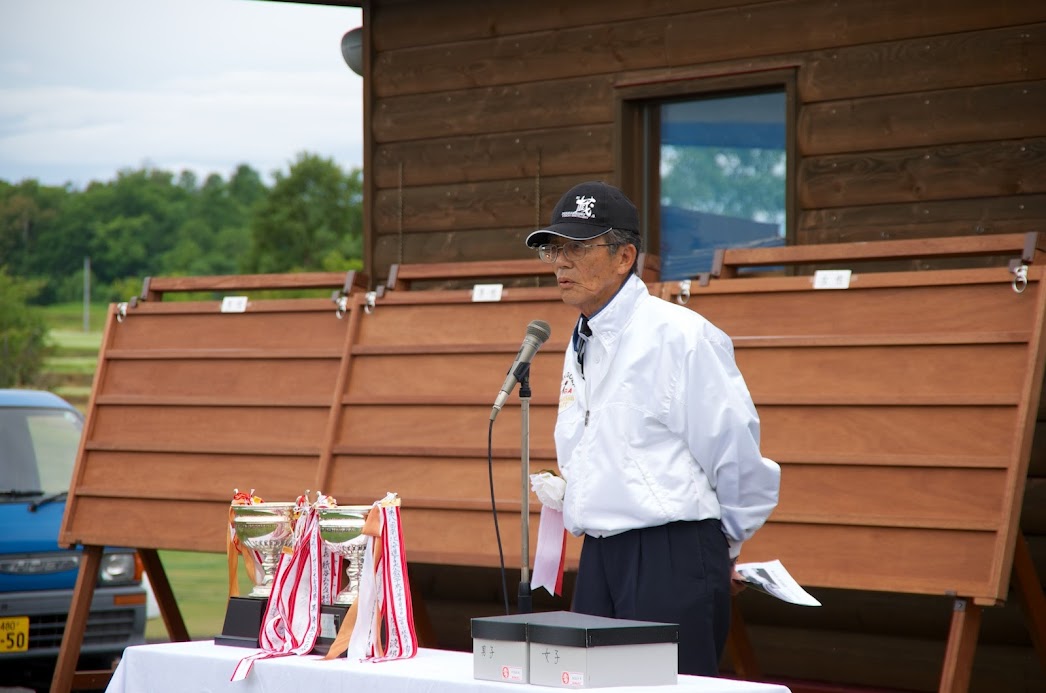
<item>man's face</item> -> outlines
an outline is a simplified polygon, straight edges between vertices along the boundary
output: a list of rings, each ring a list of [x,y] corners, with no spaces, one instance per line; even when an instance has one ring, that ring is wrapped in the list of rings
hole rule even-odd
[[[590,247],[579,260],[569,260],[564,252],[559,252],[554,265],[562,300],[569,305],[575,306],[586,316],[592,315],[606,304],[613,296],[629,273],[636,254],[635,247],[630,244],[621,245],[611,248],[604,245],[608,240],[606,235],[583,242]]]

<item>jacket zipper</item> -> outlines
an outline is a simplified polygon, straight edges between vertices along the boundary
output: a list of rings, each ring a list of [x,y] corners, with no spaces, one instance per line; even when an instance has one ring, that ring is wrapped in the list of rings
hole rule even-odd
[[[590,413],[589,405],[590,399],[590,393],[589,386],[586,379],[582,373],[581,377],[584,384],[585,394],[585,401],[586,409],[584,417],[584,426],[586,429],[589,423]]]

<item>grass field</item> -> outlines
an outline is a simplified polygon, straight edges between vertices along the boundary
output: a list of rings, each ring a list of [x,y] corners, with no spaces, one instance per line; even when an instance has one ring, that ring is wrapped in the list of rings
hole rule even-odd
[[[209,639],[221,633],[228,599],[227,560],[224,554],[199,553],[172,551],[160,551],[160,557],[192,640]],[[152,618],[147,623],[146,637],[150,641],[165,641],[170,639],[161,618]],[[238,572],[241,595],[247,594],[251,587],[241,564]]]
[[[84,330],[84,312],[82,304],[59,304],[39,308],[49,327],[48,343],[51,348],[40,385],[63,397],[82,410],[86,411],[106,317],[107,306],[99,305],[91,306],[88,312],[88,331]]]
[[[50,328],[50,342],[54,349],[45,367],[44,381],[47,387],[82,409],[86,409],[108,309],[106,305],[92,305],[89,311],[89,330],[83,330],[83,306],[79,304],[61,304],[40,308]],[[222,630],[228,595],[226,555],[169,551],[161,551],[160,556],[185,623],[192,639],[209,639]],[[151,641],[162,641],[170,639],[161,618],[153,618],[147,623],[146,638]],[[249,589],[241,567],[241,595]]]
[[[108,304],[92,304],[88,310],[88,332],[84,332],[83,328],[84,306],[80,303],[64,303],[40,307],[39,309],[44,316],[52,330],[58,330],[63,332],[85,334],[96,334],[99,340],[106,320],[108,308]]]

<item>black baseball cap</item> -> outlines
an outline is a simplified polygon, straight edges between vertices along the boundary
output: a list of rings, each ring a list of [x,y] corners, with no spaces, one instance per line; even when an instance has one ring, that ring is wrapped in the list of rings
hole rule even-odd
[[[532,232],[526,239],[526,243],[530,248],[549,243],[553,236],[576,240],[590,240],[606,233],[611,229],[625,230],[639,236],[639,221],[636,207],[618,188],[602,182],[591,181],[577,185],[566,192],[554,208],[550,223],[546,228]]]

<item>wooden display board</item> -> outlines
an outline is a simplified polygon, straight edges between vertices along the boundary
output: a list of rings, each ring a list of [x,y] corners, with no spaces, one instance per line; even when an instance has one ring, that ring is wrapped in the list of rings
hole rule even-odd
[[[744,546],[744,561],[781,559],[804,585],[968,596],[985,605],[1005,599],[1042,377],[1041,328],[1046,297],[1041,267],[1031,267],[1025,292],[1012,290],[1013,275],[1006,268],[853,275],[848,290],[816,290],[812,276],[718,280],[692,288],[688,305],[731,334],[739,367],[748,382],[762,422],[763,452],[783,465],[782,497],[770,523]]]
[[[351,272],[146,279],[141,297],[110,306],[89,403],[86,423],[59,540],[62,544],[84,546],[84,554],[51,690],[64,691],[98,676],[74,674],[103,545],[119,545],[138,548],[172,640],[189,638],[156,550],[224,551],[224,531],[232,489],[257,485],[273,499],[294,499],[314,481],[349,333],[348,296],[365,289],[365,278]],[[267,290],[333,289],[331,299],[161,301],[164,294],[203,291],[240,295]]]
[[[224,551],[223,526],[233,488],[254,486],[274,499],[293,500],[313,484],[340,373],[343,368],[352,316],[327,299],[250,300],[240,312],[223,310],[223,301],[160,302],[146,299],[128,307],[113,305],[104,334],[82,444],[60,537],[65,544],[124,546],[195,551]],[[284,289],[273,279],[266,287]],[[155,294],[156,279],[145,290]]]
[[[951,596],[956,600],[939,689],[967,690],[982,607],[1005,602],[1014,569],[1032,637],[1046,663],[1046,618],[1042,590],[1018,526],[1043,378],[1043,320],[1046,313],[1046,288],[1036,234],[994,237],[723,251],[709,280],[661,285],[661,296],[697,310],[732,336],[738,365],[747,380],[762,421],[762,452],[782,464],[781,500],[770,521],[743,548],[742,561],[781,560],[805,586]],[[1001,267],[869,273],[831,274],[864,261],[931,259],[1007,255],[1014,261]],[[746,676],[757,677],[758,669],[739,623],[730,638],[737,666]],[[809,264],[825,267],[823,273],[798,276],[744,276],[742,269]]]
[[[577,315],[550,286],[504,287],[498,301],[476,301],[470,288],[410,289],[409,281],[548,273],[537,261],[453,265],[450,271],[401,266],[380,294],[345,284],[336,304],[324,299],[249,300],[243,313],[222,313],[220,301],[160,302],[164,280],[152,280],[151,300],[111,311],[60,540],[87,548],[55,684],[60,691],[78,650],[74,625],[93,588],[83,576],[104,545],[136,546],[144,559],[173,639],[187,638],[156,550],[224,551],[228,502],[233,488],[252,488],[267,500],[290,500],[307,489],[333,494],[341,503],[369,503],[393,490],[402,496],[407,554],[412,561],[473,566],[498,566],[487,476],[487,435],[491,406],[531,319],[546,320],[553,332],[532,363],[529,408],[530,470],[554,466],[553,431],[563,356]],[[739,250],[721,256],[718,275],[685,283],[647,281],[652,293],[699,311],[732,336],[739,364],[763,420],[763,452],[783,465],[781,503],[767,524],[744,548],[744,561],[780,558],[803,585],[953,596],[956,607],[940,689],[964,690],[972,664],[980,607],[1004,601],[1012,569],[1017,573],[1037,644],[1046,642],[1041,589],[1019,535],[1018,517],[1042,380],[1046,284],[1033,237],[1010,234],[974,248],[977,238],[884,244],[876,254],[860,244],[760,250],[758,265],[850,264],[850,259],[897,260],[921,256],[991,255],[1029,264],[1019,293],[1010,267],[853,273],[846,289],[815,289],[814,276],[727,276],[750,260]],[[517,391],[496,419],[491,459],[506,564],[520,563],[522,423]],[[739,622],[731,641],[738,669],[755,678],[757,670]],[[568,541],[568,568],[576,568],[580,541]],[[538,503],[531,499],[530,533],[536,537]],[[219,282],[229,291],[247,283],[230,278]]]

